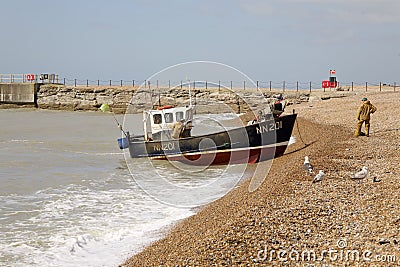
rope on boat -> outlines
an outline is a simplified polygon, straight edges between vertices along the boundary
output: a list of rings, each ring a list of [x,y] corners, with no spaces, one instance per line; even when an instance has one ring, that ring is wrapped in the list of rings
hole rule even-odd
[[[308,146],[310,144],[306,144],[302,138],[299,128],[298,121],[297,117],[296,119],[296,123],[298,134],[299,132],[299,137],[302,142],[305,146]]]

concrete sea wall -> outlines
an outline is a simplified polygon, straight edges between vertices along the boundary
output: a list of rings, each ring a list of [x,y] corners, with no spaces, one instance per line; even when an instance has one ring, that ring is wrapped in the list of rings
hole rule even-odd
[[[40,84],[34,83],[0,83],[0,103],[13,104],[36,104],[36,94]]]

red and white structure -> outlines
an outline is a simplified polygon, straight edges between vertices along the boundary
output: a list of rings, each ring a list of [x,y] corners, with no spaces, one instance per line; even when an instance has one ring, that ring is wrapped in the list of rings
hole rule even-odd
[[[322,87],[323,89],[328,88],[336,88],[338,85],[338,83],[336,79],[336,70],[332,69],[330,71],[330,75],[329,80],[323,80],[322,83]]]

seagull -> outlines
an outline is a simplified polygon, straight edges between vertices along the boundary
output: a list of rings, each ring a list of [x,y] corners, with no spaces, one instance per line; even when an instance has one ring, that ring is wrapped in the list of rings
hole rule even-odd
[[[305,159],[303,165],[303,169],[307,171],[311,174],[314,174],[313,169],[313,167],[309,161],[309,157],[307,156],[305,156]]]
[[[363,166],[361,171],[357,172],[352,179],[363,179],[367,177],[368,177],[368,168],[365,166]]]
[[[323,180],[325,176],[325,172],[324,174],[323,170],[319,170],[319,172],[315,177],[313,181],[313,183],[319,182]]]

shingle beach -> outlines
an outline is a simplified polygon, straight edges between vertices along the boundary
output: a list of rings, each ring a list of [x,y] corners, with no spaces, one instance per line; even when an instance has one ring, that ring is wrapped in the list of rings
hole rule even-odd
[[[393,266],[400,266],[400,118],[400,92],[360,92],[346,97],[300,103],[288,106],[285,112],[291,112],[294,108],[298,114],[298,123],[292,132],[297,141],[288,148],[284,156],[274,159],[272,166],[263,184],[253,193],[248,192],[249,179],[220,199],[202,208],[194,215],[180,222],[165,233],[165,237],[155,242],[120,266]],[[357,109],[362,97],[367,97],[378,109],[372,116],[370,137],[354,137]],[[326,173],[325,180],[312,184],[314,176],[303,170],[304,156],[309,156],[315,172],[322,170]],[[369,167],[369,177],[358,181],[350,178],[364,166]]]

